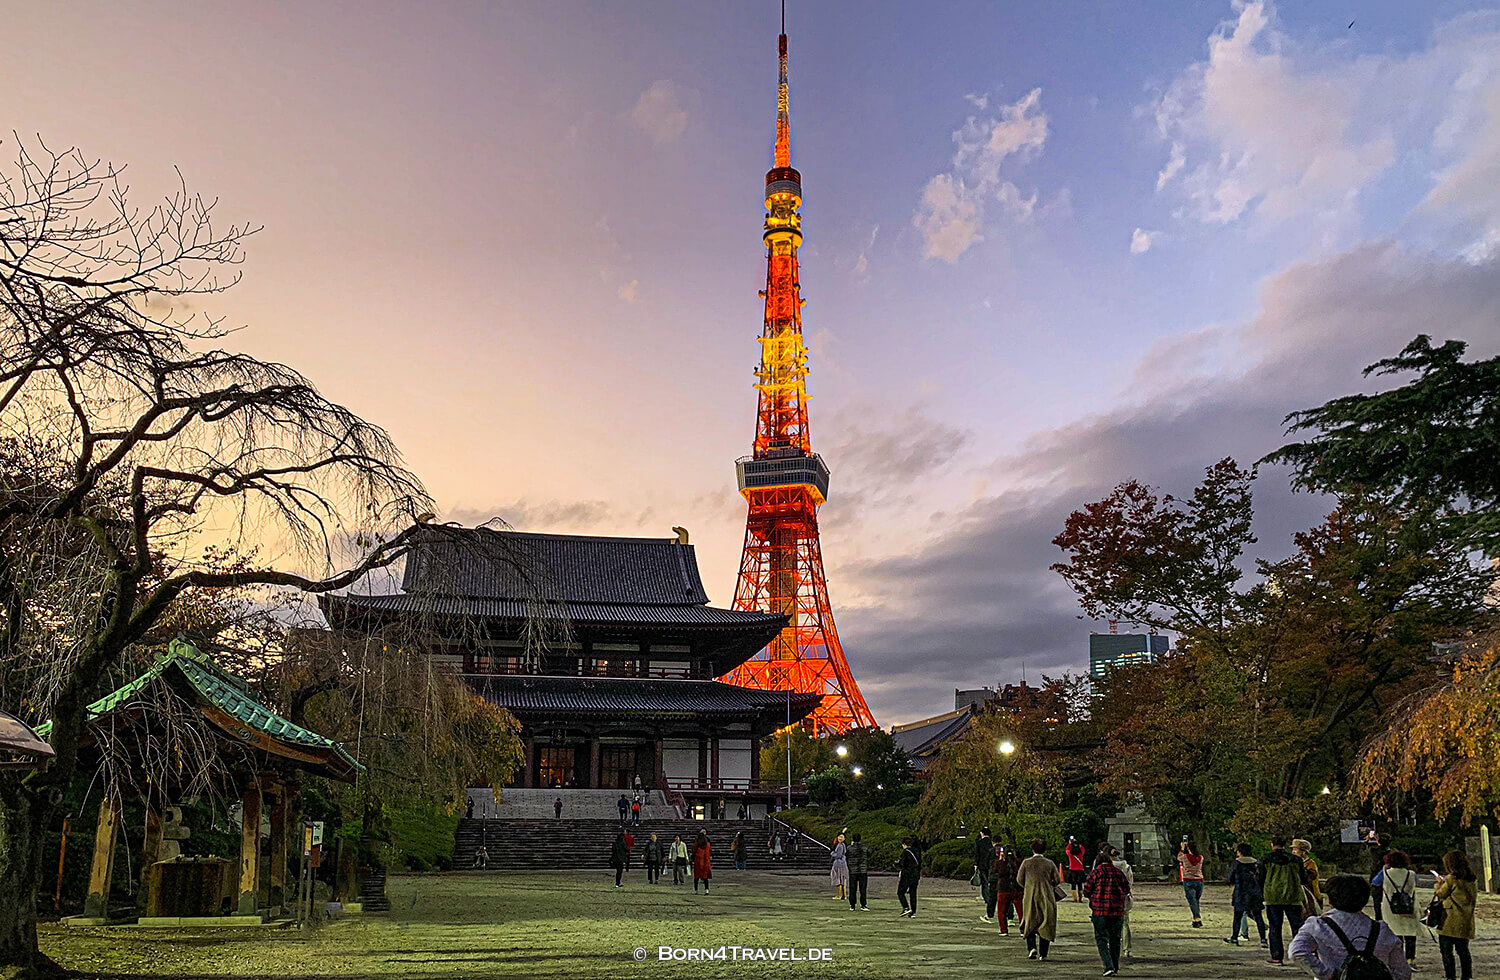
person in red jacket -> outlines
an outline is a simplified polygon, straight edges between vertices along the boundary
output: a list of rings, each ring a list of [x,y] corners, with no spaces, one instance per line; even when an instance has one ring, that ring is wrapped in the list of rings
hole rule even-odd
[[[1200,903],[1204,885],[1204,859],[1195,846],[1185,837],[1182,842],[1177,857],[1180,873],[1180,879],[1192,916],[1192,926],[1197,929],[1202,927]]]
[[[701,880],[704,892],[707,893],[712,874],[711,867],[711,858],[712,848],[705,832],[700,830],[695,839],[692,850],[692,864],[694,884],[694,891],[697,892]]]
[[[1074,837],[1070,836],[1065,847],[1065,853],[1067,860],[1066,880],[1072,889],[1072,901],[1077,902],[1082,901],[1081,888],[1086,878],[1087,872],[1084,862],[1087,852],[1085,846]]]

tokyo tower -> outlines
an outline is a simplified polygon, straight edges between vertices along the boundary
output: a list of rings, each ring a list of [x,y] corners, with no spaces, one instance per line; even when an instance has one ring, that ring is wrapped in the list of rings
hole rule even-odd
[[[800,208],[802,197],[800,173],[791,166],[787,66],[788,41],[784,28],[778,39],[779,67],[774,166],[766,173],[763,239],[768,253],[760,363],[757,370],[758,416],[752,455],[736,461],[738,488],[748,504],[747,528],[734,601],[735,609],[785,614],[791,621],[769,646],[725,676],[731,684],[767,690],[823,693],[823,701],[809,718],[819,731],[834,732],[876,724],[844,656],[830,607],[819,539],[817,509],[826,499],[830,469],[811,448],[808,424],[806,383],[808,353],[803,341],[798,253],[802,240]]]

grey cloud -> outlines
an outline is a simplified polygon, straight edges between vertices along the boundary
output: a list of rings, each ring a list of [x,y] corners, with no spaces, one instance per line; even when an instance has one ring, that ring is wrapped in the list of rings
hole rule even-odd
[[[1132,476],[1175,492],[1191,489],[1207,465],[1229,454],[1249,464],[1283,442],[1281,421],[1287,413],[1350,391],[1388,386],[1390,379],[1362,379],[1362,367],[1397,350],[1419,333],[1467,340],[1471,356],[1488,357],[1500,351],[1500,260],[1477,264],[1412,253],[1393,244],[1372,244],[1323,261],[1293,267],[1266,282],[1257,318],[1201,340],[1213,350],[1239,352],[1217,376],[1179,376],[1180,352],[1149,352],[1138,375],[1154,381],[1151,398],[1037,436],[1016,457],[996,461],[990,472],[1012,486],[970,507],[924,547],[911,554],[842,566],[834,573],[864,594],[886,597],[882,606],[841,609],[840,628],[865,694],[885,723],[952,710],[952,687],[1019,679],[1022,660],[1031,674],[1085,668],[1088,623],[1079,622],[1076,600],[1048,566],[1061,555],[1050,543],[1068,513]],[[1329,508],[1328,500],[1289,492],[1284,470],[1265,471],[1256,486],[1258,550],[1269,557],[1287,553],[1292,532],[1318,519]]]

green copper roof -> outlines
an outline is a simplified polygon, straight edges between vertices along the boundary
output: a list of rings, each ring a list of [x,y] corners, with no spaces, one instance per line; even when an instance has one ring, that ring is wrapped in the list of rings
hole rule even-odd
[[[155,664],[139,677],[89,705],[87,718],[91,721],[128,705],[155,680],[173,670],[189,683],[203,702],[225,712],[248,727],[287,744],[329,750],[351,770],[363,768],[340,745],[325,737],[295,724],[263,706],[256,700],[243,680],[228,673],[190,643],[180,638],[171,642],[166,650],[157,654]],[[45,738],[50,732],[50,722],[36,728],[37,733]]]

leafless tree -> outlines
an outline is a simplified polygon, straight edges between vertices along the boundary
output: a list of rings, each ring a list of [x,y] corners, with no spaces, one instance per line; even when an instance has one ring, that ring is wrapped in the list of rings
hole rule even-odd
[[[218,590],[292,589],[317,594],[338,589],[402,558],[432,502],[385,432],[328,399],[292,368],[221,348],[229,331],[197,310],[199,298],[234,285],[250,226],[217,224],[212,202],[190,192],[182,182],[157,205],[146,210],[129,202],[122,171],[73,151],[55,152],[36,140],[17,140],[14,161],[0,172],[0,705],[34,720],[50,719],[55,761],[37,772],[0,774],[0,975],[42,974],[53,968],[36,946],[35,904],[42,873],[42,837],[77,769],[88,704],[116,682],[124,656],[151,637],[182,598]],[[262,547],[289,556],[274,565],[257,559]]]

